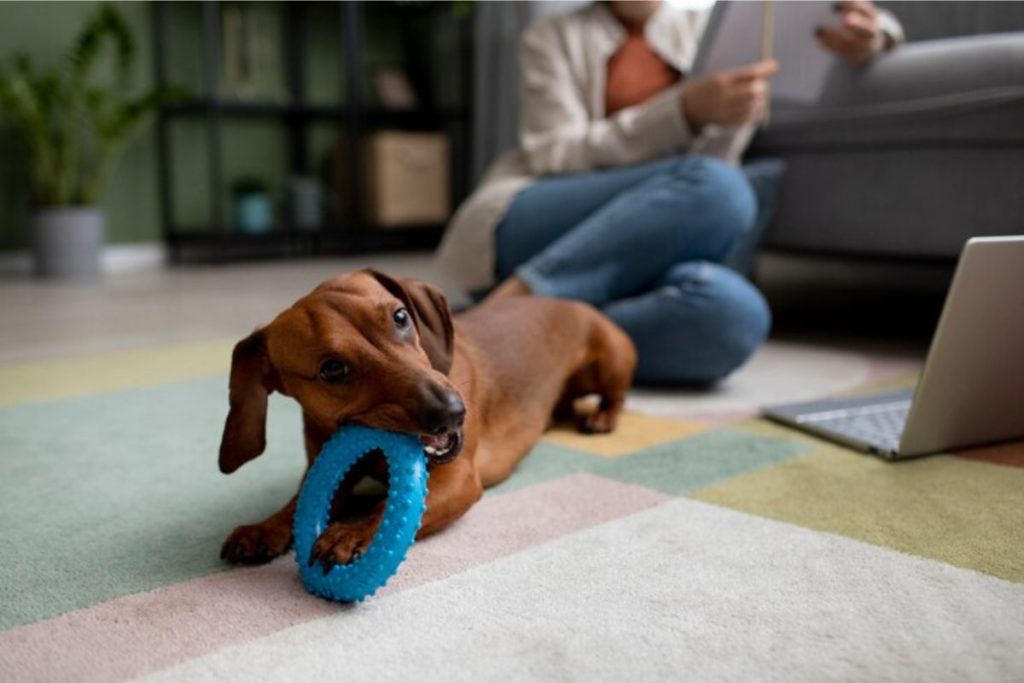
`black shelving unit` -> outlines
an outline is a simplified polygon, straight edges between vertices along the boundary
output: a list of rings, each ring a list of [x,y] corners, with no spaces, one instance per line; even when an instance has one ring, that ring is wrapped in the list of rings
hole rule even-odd
[[[160,199],[163,233],[173,261],[239,259],[433,248],[441,237],[443,225],[420,225],[381,229],[367,223],[363,197],[360,143],[370,131],[382,130],[443,131],[449,139],[451,204],[453,210],[469,191],[472,43],[469,14],[458,15],[450,3],[426,2],[387,3],[387,9],[400,19],[400,35],[406,38],[422,28],[417,26],[430,12],[446,11],[455,25],[458,54],[458,105],[435,105],[427,95],[415,109],[389,110],[364,101],[366,9],[362,1],[338,2],[338,37],[345,85],[342,102],[328,105],[307,102],[309,23],[309,1],[301,0],[280,3],[286,23],[284,52],[287,90],[291,93],[288,103],[226,100],[218,96],[221,67],[221,1],[204,0],[201,13],[202,92],[193,99],[164,106],[158,116],[158,151],[160,162]],[[347,143],[345,206],[316,229],[301,228],[282,222],[266,233],[252,234],[233,229],[224,219],[226,178],[223,173],[223,134],[225,126],[244,121],[279,121],[287,130],[289,169],[291,175],[314,175],[308,156],[310,128],[314,125],[334,124]],[[192,119],[205,125],[206,168],[209,180],[209,213],[205,223],[184,225],[176,219],[173,165],[176,161],[170,129],[175,122]],[[173,84],[168,72],[166,27],[168,2],[155,2],[152,13],[157,83]],[[403,65],[415,70],[421,65]]]

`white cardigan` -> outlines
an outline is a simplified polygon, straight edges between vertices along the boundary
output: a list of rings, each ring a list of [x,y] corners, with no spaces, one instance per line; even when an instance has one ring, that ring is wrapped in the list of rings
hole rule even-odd
[[[706,125],[696,137],[688,128],[679,103],[682,84],[671,87],[638,105],[621,110],[607,119],[604,110],[607,62],[628,36],[626,31],[604,3],[597,2],[579,10],[540,21],[525,31],[521,44],[520,148],[504,154],[489,168],[479,188],[458,208],[437,252],[437,264],[448,289],[481,290],[494,284],[494,231],[515,195],[541,175],[579,172],[638,163],[689,150],[736,162],[753,134],[754,128],[725,129]],[[645,24],[645,37],[652,50],[674,69],[686,74],[692,63],[710,11],[681,10],[665,2]],[[898,22],[894,31],[886,24],[887,33],[898,40]]]

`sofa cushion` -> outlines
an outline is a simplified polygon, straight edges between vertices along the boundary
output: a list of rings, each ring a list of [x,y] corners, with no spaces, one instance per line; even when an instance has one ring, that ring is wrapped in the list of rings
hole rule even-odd
[[[1024,233],[1024,165],[1020,148],[933,148],[925,147],[916,149],[867,150],[825,154],[815,151],[797,151],[787,155],[775,219],[765,234],[765,246],[788,251],[926,259],[954,259],[969,236]]]

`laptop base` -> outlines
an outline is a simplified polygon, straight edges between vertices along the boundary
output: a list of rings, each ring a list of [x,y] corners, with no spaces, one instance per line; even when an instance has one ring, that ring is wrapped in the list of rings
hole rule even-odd
[[[903,390],[848,398],[819,400],[764,408],[764,416],[776,421],[869,453],[873,453],[891,459],[900,459],[899,444],[910,409],[913,389]]]

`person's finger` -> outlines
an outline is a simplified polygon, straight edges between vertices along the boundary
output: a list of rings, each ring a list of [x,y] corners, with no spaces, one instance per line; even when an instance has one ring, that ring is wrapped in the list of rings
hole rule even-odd
[[[742,101],[736,101],[726,108],[724,113],[724,117],[729,124],[734,125],[745,123],[753,119],[764,107],[765,99],[762,95]]]
[[[853,14],[857,14],[869,19],[875,19],[878,15],[878,10],[872,3],[855,0],[843,0],[835,3],[833,7],[835,11],[840,12],[846,15]]]
[[[767,78],[777,73],[779,69],[779,65],[777,61],[773,59],[767,59],[731,71],[726,73],[727,78],[734,83]]]
[[[876,22],[861,15],[851,13],[845,16],[842,23],[843,28],[851,34],[859,38],[872,40],[876,35],[878,30]]]
[[[763,104],[759,101],[752,101],[742,109],[738,118],[740,124],[750,122],[757,118],[758,114],[761,110]]]
[[[850,46],[850,39],[841,31],[836,29],[824,27],[819,27],[814,33],[823,46],[832,51],[843,55]]]
[[[741,118],[752,108],[757,104],[759,98],[751,98],[747,99],[741,99],[733,100],[723,109],[730,114],[732,118]]]
[[[752,80],[732,84],[728,91],[728,95],[733,98],[747,98],[765,89],[767,81],[763,80]]]
[[[735,98],[739,101],[747,102],[758,97],[762,97],[767,92],[767,86],[765,81],[761,80],[756,80],[743,83],[736,87],[734,91]]]
[[[728,126],[737,126],[742,125],[752,120],[754,113],[751,109],[746,108],[741,110],[731,110],[727,116],[723,117],[721,123]]]
[[[817,32],[818,40],[824,47],[849,63],[855,65],[860,65],[869,62],[874,53],[873,41],[861,38],[857,38],[843,32],[831,31]]]
[[[754,119],[759,121],[763,119],[765,115],[768,110],[768,104],[766,99],[763,99],[759,102],[758,102],[753,113]]]
[[[742,119],[743,114],[745,107],[743,103],[737,100],[729,100],[728,102],[724,102],[719,110],[721,122],[731,125]]]
[[[749,87],[733,88],[723,102],[723,107],[734,110],[743,108],[760,97],[763,97],[763,93]]]
[[[744,122],[748,122],[756,118],[758,113],[760,112],[763,106],[763,100],[758,99],[749,103],[742,111],[742,119]]]

